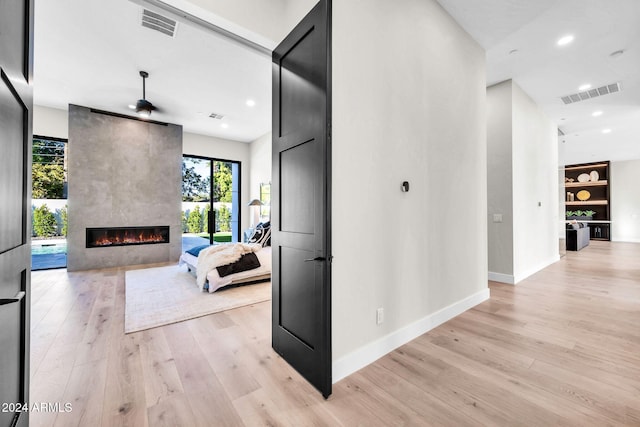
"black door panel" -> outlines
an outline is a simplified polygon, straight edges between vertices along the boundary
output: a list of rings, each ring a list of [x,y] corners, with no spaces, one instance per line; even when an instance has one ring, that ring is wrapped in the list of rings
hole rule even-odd
[[[326,397],[331,394],[331,365],[330,248],[330,71],[330,2],[322,0],[273,52],[273,152],[272,195],[273,305],[272,336],[274,349]]]

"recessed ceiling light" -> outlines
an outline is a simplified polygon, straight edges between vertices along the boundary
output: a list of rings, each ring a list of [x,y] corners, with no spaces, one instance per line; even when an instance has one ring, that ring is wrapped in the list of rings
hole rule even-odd
[[[603,128],[602,133],[605,134],[611,133],[611,129],[610,129],[606,128],[608,129],[604,129]]]
[[[131,104],[130,105],[129,103],[128,108],[134,110],[136,109],[136,106]]]
[[[557,40],[557,45],[560,46],[564,46],[570,43],[574,40],[574,36],[572,35],[566,35]]]
[[[519,52],[518,49],[511,49],[513,50],[509,51],[509,55],[514,55],[518,53]]]
[[[591,84],[584,84],[580,86],[579,86],[578,90],[580,91],[584,91],[590,89],[592,87]]]
[[[204,114],[204,112],[200,111],[199,111],[195,113],[199,116],[203,116]]]
[[[223,123],[222,122],[221,127],[225,129],[229,127],[229,125],[225,123]]]
[[[246,105],[250,107],[252,107],[256,105],[256,102],[252,99],[250,99],[246,101]]]
[[[602,115],[604,113],[601,111],[594,111],[592,114],[593,117],[597,117]]]

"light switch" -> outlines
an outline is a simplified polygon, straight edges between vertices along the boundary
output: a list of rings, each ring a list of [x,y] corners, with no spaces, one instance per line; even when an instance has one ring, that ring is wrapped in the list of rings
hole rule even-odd
[[[502,214],[493,214],[493,222],[496,223],[501,223],[503,220]]]

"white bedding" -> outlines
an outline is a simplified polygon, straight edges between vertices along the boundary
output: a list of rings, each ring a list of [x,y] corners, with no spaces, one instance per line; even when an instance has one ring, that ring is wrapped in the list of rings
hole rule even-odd
[[[255,253],[260,263],[260,267],[242,272],[229,275],[224,277],[220,277],[216,268],[211,269],[207,275],[208,287],[208,291],[211,293],[222,287],[230,285],[259,280],[265,280],[271,277],[271,246],[266,246]],[[198,258],[188,253],[183,253],[180,259],[180,265],[187,264],[194,274],[196,274]]]

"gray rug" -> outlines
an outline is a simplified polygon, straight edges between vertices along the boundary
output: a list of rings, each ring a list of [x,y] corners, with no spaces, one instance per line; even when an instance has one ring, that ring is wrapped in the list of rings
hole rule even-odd
[[[271,300],[271,283],[267,282],[225,289],[212,293],[200,291],[196,284],[194,277],[186,271],[186,266],[175,266],[161,267],[127,271],[125,275],[126,296],[125,309],[125,333],[130,333],[177,322],[256,303]]]

